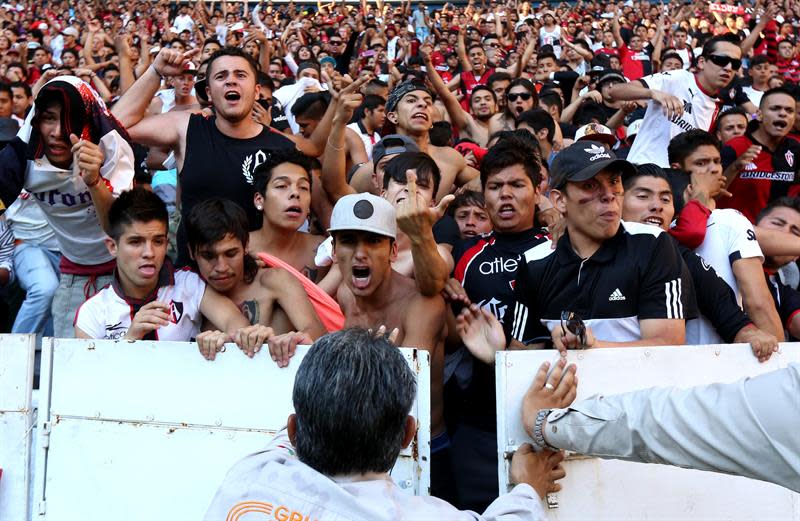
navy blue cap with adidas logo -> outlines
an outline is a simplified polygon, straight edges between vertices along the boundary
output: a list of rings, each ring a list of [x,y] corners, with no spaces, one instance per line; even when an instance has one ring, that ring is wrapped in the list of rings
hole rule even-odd
[[[567,182],[578,182],[585,181],[594,177],[602,171],[607,170],[615,171],[624,176],[637,173],[635,167],[626,160],[620,159],[602,143],[595,141],[579,141],[563,149],[554,159],[550,168],[550,189],[563,189]]]

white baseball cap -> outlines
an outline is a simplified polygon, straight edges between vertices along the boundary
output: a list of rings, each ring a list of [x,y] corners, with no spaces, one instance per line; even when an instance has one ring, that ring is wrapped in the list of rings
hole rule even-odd
[[[389,237],[396,238],[396,221],[395,210],[391,203],[380,197],[367,193],[360,193],[347,195],[338,200],[333,209],[328,232],[341,231],[365,231]]]
[[[586,140],[597,141],[605,143],[612,147],[616,144],[616,138],[613,132],[607,127],[598,123],[590,123],[579,128],[578,129],[575,134],[575,141]]]
[[[638,134],[642,124],[643,118],[640,118],[630,123],[627,128],[626,134],[626,138],[630,138]]]
[[[69,26],[62,30],[61,32],[64,36],[65,35],[71,36],[75,38],[79,38],[79,33],[77,29],[73,27]]]

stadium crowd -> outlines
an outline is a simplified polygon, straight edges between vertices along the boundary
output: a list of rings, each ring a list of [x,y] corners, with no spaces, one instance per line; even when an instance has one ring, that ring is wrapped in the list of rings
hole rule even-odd
[[[211,361],[231,341],[253,357],[263,348],[283,368],[298,346],[350,326],[381,331],[397,345],[414,346],[431,352],[432,494],[460,508],[502,516],[498,505],[494,355],[500,349],[573,349],[694,344],[749,343],[760,362],[768,359],[782,341],[800,337],[800,198],[797,102],[800,98],[800,2],[584,2],[573,3],[471,1],[465,5],[394,2],[328,3],[11,0],[0,7],[0,270],[5,322],[0,331],[62,337],[196,341],[202,355]],[[532,484],[539,497],[559,487],[560,460],[552,451],[521,454],[514,479]],[[348,473],[341,461],[328,475]]]

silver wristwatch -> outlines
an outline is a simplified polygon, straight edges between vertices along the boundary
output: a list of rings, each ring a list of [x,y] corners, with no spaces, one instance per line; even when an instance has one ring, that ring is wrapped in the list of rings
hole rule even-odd
[[[545,441],[542,430],[546,419],[552,409],[542,409],[538,411],[533,428],[532,434],[533,442],[532,446],[535,452],[540,452],[546,449],[550,449],[550,447]]]

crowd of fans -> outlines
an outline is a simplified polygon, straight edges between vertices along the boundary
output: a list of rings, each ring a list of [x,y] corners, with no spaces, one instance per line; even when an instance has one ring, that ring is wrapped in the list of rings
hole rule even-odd
[[[800,73],[798,34],[800,3],[618,2],[448,4],[333,3],[93,1],[12,0],[0,6],[0,172],[0,280],[7,312],[4,332],[107,339],[194,340],[210,361],[230,341],[253,357],[264,345],[279,366],[287,365],[296,347],[348,326],[381,329],[397,343],[431,351],[432,493],[464,509],[481,511],[497,497],[493,353],[505,348],[590,348],[746,342],[762,362],[785,340],[800,336],[800,276],[795,262],[800,254],[800,142],[795,140]]]

